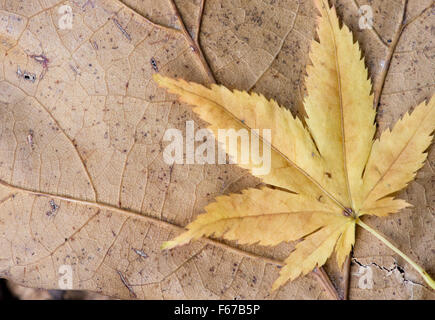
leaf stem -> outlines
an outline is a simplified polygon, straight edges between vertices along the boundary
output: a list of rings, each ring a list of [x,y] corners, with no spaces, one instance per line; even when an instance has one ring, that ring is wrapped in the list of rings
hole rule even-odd
[[[169,2],[175,15],[178,20],[181,27],[181,30],[192,51],[194,52],[202,65],[205,72],[208,78],[211,83],[216,83],[213,73],[203,53],[199,43],[199,37],[197,43],[192,37],[186,27],[182,17],[180,13],[174,0],[170,0]],[[202,12],[199,13],[201,14],[198,20],[198,28],[197,32],[199,35],[200,29],[200,24],[201,20]],[[203,1],[201,4],[200,10],[203,10]]]
[[[397,248],[390,242],[384,237],[375,230],[369,226],[367,225],[359,219],[357,219],[356,222],[357,224],[372,234],[385,244],[388,247],[400,256],[412,266],[423,278],[428,285],[434,290],[435,290],[435,282],[425,270],[417,264],[401,251]]]
[[[344,279],[342,283],[343,287],[343,300],[348,300],[349,298],[349,290],[351,278],[350,275],[351,260],[352,254],[352,250],[347,257],[344,263],[344,268],[343,279]]]

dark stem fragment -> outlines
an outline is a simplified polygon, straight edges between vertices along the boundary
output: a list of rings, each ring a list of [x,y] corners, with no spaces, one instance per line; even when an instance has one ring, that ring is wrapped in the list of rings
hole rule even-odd
[[[343,300],[348,300],[349,298],[349,294],[350,280],[350,272],[351,262],[352,250],[347,257],[344,263],[343,274]]]
[[[322,267],[318,268],[317,267],[311,272],[322,285],[326,292],[328,292],[333,299],[337,300],[343,300],[339,295],[335,287],[332,283],[329,277],[326,272]]]

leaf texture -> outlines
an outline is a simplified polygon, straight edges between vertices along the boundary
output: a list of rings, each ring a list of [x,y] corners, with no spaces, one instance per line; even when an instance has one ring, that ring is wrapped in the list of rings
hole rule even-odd
[[[259,150],[263,150],[263,143],[271,144],[273,153],[270,174],[256,174],[254,169],[260,166],[255,164],[257,159],[252,159],[252,153],[248,164],[241,163],[241,145],[239,144],[237,150],[231,150],[225,140],[219,142],[228,149],[224,150],[242,167],[251,170],[253,174],[261,177],[264,182],[286,189],[293,192],[302,193],[313,198],[325,196],[326,192],[311,176],[320,175],[319,171],[322,167],[322,162],[308,132],[303,126],[300,120],[293,117],[289,111],[281,107],[273,100],[269,101],[260,95],[237,91],[231,91],[222,86],[213,85],[211,89],[198,84],[172,79],[157,74],[153,77],[159,85],[169,89],[170,93],[178,94],[183,102],[196,106],[193,109],[202,119],[210,124],[209,128],[219,140],[218,129],[233,129],[237,131],[242,129],[251,128],[258,129],[258,133],[261,138],[264,129],[271,129],[271,141],[260,141]]]
[[[204,207],[216,196],[258,186],[258,180],[236,166],[190,164],[169,166],[162,159],[163,134],[167,128],[185,129],[185,120],[193,118],[189,107],[176,101],[151,80],[155,72],[204,84],[209,82],[198,53],[202,51],[217,81],[229,87],[258,92],[275,99],[281,105],[295,110],[303,99],[300,92],[304,78],[310,42],[315,32],[316,9],[312,1],[265,2],[256,0],[243,2],[207,0],[193,3],[189,1],[77,0],[13,1],[0,1],[0,277],[30,288],[58,289],[63,265],[72,266],[73,290],[85,290],[123,299],[330,299],[312,276],[300,278],[270,293],[269,289],[278,276],[281,262],[294,245],[284,243],[276,247],[246,246],[203,239],[170,251],[160,251],[161,243],[182,234],[183,227],[195,219]],[[433,94],[432,56],[427,52],[434,18],[432,1],[372,1],[375,30],[358,30],[358,7],[350,1],[333,0],[341,17],[355,33],[365,54],[374,86],[375,100],[380,99],[377,121],[381,129],[391,126],[405,111]],[[430,268],[432,263],[428,248],[434,247],[431,172],[434,151],[430,149],[429,160],[404,195],[414,208],[398,213],[397,218],[379,226],[385,234],[398,233],[394,240],[402,249],[413,252],[421,264]],[[353,257],[373,270],[374,289],[359,288],[358,265],[352,264],[351,298],[361,299],[386,298],[433,298],[433,292],[402,279],[414,279],[414,274],[404,264],[405,278],[394,269],[397,258],[359,231]],[[289,149],[299,153],[273,157],[276,176],[269,176],[272,185],[281,185],[280,191],[291,190],[310,198],[314,207],[340,205],[326,194],[334,189],[336,177],[316,148],[315,166],[306,165],[312,180],[289,164],[290,159],[302,164],[311,161],[292,140],[281,139],[286,150],[272,151],[281,154]],[[374,202],[363,214],[394,212],[407,204],[389,195]],[[354,238],[351,220],[334,248],[337,257],[345,255]],[[272,111],[259,99],[262,112],[257,121],[280,122],[279,117],[291,118],[280,110]],[[70,5],[73,15],[72,29],[63,29],[59,21],[64,14],[65,5]],[[371,263],[393,270],[397,276],[385,283],[385,271]],[[313,132],[295,125],[293,134],[305,137]],[[326,266],[333,279],[340,279],[335,263]],[[406,18],[406,27],[400,32],[402,15]],[[267,198],[258,206],[266,209]],[[282,238],[280,229],[274,241]],[[392,207],[384,212],[381,205]],[[184,23],[188,33],[181,32]]]

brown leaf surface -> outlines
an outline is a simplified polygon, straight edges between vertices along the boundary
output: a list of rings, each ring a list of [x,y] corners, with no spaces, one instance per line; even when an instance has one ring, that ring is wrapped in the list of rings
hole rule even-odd
[[[176,4],[184,23],[175,14],[170,1],[150,1],[82,0],[69,3],[74,13],[73,30],[61,30],[58,25],[60,1],[22,2],[0,0],[0,159],[0,242],[0,275],[27,286],[43,288],[57,288],[59,265],[71,264],[74,272],[74,288],[95,291],[119,298],[229,298],[322,299],[329,298],[313,277],[300,278],[270,295],[269,290],[279,271],[273,260],[281,260],[289,254],[291,244],[268,248],[257,246],[245,247],[205,240],[168,252],[160,251],[161,243],[175,236],[217,195],[255,186],[259,183],[245,171],[233,166],[204,165],[166,165],[162,158],[162,137],[166,128],[184,129],[186,120],[193,119],[200,125],[187,106],[181,105],[154,84],[150,76],[157,71],[172,76],[203,83],[211,81],[197,51],[181,30],[184,24],[194,41],[198,35],[204,54],[217,81],[227,86],[245,90],[253,89],[297,111],[304,92],[302,87],[309,43],[314,34],[315,10],[312,1],[228,1],[206,0],[203,9],[201,0],[177,0]],[[371,1],[374,14],[374,30],[358,30],[358,10],[362,1],[337,1],[337,9],[362,45],[380,103],[378,119],[381,129],[389,126],[412,106],[434,93],[432,29],[434,19],[432,1]],[[358,235],[350,294],[351,298],[399,298],[434,299],[434,295],[421,284],[416,274],[377,240],[361,230]],[[434,202],[433,174],[434,154],[432,147],[427,162],[403,197],[415,206],[383,220],[369,221],[430,272],[434,275],[433,254]],[[373,287],[361,286],[361,274],[369,268],[373,271]],[[339,285],[339,274],[332,264],[328,271]],[[35,75],[35,80],[25,78],[23,72]]]

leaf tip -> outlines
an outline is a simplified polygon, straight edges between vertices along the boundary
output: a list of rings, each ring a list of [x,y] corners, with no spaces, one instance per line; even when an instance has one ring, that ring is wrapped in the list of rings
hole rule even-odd
[[[270,293],[274,293],[276,290],[280,288],[282,284],[277,282],[279,281],[278,280],[274,282],[270,290]]]
[[[168,250],[173,248],[177,246],[177,244],[173,241],[166,241],[160,246],[161,250]]]
[[[156,73],[152,75],[153,79],[156,83],[161,84],[164,79],[164,78],[160,73]]]
[[[323,16],[325,12],[325,10],[331,10],[331,8],[329,4],[328,0],[314,0],[315,7],[316,7],[319,12],[320,12],[321,16]]]

